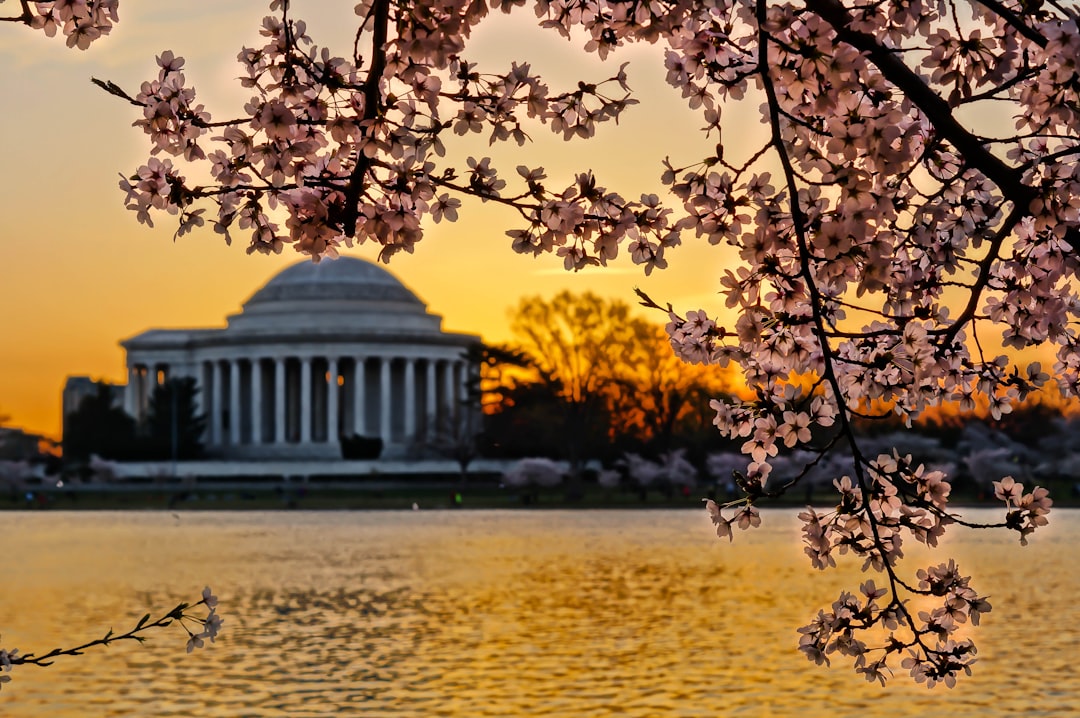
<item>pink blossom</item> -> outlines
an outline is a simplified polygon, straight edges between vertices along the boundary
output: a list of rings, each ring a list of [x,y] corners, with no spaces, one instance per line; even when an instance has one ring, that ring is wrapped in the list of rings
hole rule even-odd
[[[917,683],[950,685],[971,667],[974,646],[953,637],[956,625],[975,620],[984,604],[946,563],[914,574],[934,599],[921,617],[901,598],[916,581],[900,578],[904,541],[911,536],[930,547],[957,522],[949,512],[951,486],[947,473],[918,466],[898,452],[867,455],[851,425],[867,415],[910,423],[944,401],[1000,419],[1052,379],[1068,396],[1080,395],[1080,300],[1075,253],[1080,231],[1079,109],[1080,39],[1076,18],[1056,3],[1017,15],[986,2],[959,24],[936,3],[678,3],[536,2],[538,24],[601,56],[633,43],[662,43],[666,81],[702,121],[708,151],[684,164],[665,159],[659,177],[668,194],[622,194],[587,169],[562,182],[537,167],[504,172],[487,157],[457,163],[449,146],[461,134],[520,144],[540,129],[579,143],[634,108],[626,67],[562,87],[550,86],[525,62],[497,71],[461,59],[466,42],[490,6],[473,2],[361,3],[356,47],[369,48],[377,32],[388,39],[364,53],[318,47],[284,0],[273,0],[256,45],[237,54],[248,103],[215,123],[185,79],[183,60],[166,51],[158,57],[159,72],[132,95],[104,87],[137,105],[135,125],[147,135],[149,160],[119,182],[126,206],[147,224],[164,211],[186,232],[211,219],[216,232],[249,234],[249,251],[278,252],[287,244],[317,260],[355,242],[377,242],[383,259],[414,249],[431,222],[458,221],[464,196],[506,206],[518,223],[506,232],[514,252],[555,255],[569,272],[606,265],[625,253],[645,275],[680,262],[680,245],[696,237],[723,252],[715,306],[690,309],[646,302],[665,313],[671,346],[685,361],[735,366],[751,393],[710,402],[718,431],[741,447],[748,469],[739,481],[747,500],[727,519],[712,501],[706,505],[720,537],[761,521],[752,502],[811,480],[835,490],[829,510],[803,512],[803,542],[812,565],[824,569],[845,553],[888,575],[888,595],[865,583],[865,603],[850,593],[801,632],[800,650],[817,663],[845,654],[868,681],[884,682],[894,655]],[[27,25],[82,49],[109,33],[116,18],[116,0],[33,2]],[[1026,537],[1046,524],[1051,499],[1006,477],[994,483],[995,496],[1005,503],[1005,525]],[[1053,369],[1015,367],[991,344],[1056,351]],[[990,139],[976,119],[987,105],[1008,107],[1016,126]],[[907,633],[879,659],[859,636],[878,625]],[[760,144],[731,129],[728,118],[757,112],[766,131]],[[802,465],[786,478],[776,467],[796,458]]]

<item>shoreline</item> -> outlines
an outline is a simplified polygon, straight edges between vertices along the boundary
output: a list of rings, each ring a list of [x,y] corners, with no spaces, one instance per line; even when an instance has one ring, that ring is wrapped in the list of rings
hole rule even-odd
[[[76,511],[155,510],[175,512],[217,510],[231,511],[304,510],[410,510],[415,506],[423,510],[518,509],[699,509],[708,498],[722,503],[736,498],[708,486],[682,491],[642,490],[635,488],[606,489],[589,483],[571,494],[566,487],[520,489],[500,486],[492,481],[393,482],[305,483],[275,482],[180,485],[89,485],[58,487],[25,487],[18,492],[0,493],[0,511]],[[808,496],[804,491],[788,497],[758,501],[758,508],[829,507],[835,505],[830,492],[822,490]],[[955,509],[1002,507],[999,501],[956,491],[949,505]],[[1080,501],[1070,486],[1050,486],[1055,508],[1080,507]]]

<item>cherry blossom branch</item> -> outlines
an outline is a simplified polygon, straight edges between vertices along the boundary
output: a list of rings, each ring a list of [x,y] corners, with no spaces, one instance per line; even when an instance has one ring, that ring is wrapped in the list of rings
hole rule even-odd
[[[996,263],[999,259],[999,253],[1006,239],[1010,237],[1017,224],[1023,219],[1027,212],[1026,208],[1015,206],[991,240],[984,256],[978,267],[976,280],[973,286],[967,303],[953,324],[946,329],[941,335],[946,342],[952,342],[963,327],[969,323],[975,317],[982,295],[982,289],[986,287],[991,277],[991,273]]]
[[[987,150],[975,136],[956,120],[946,102],[872,35],[853,29],[854,19],[839,0],[814,0],[811,4],[816,12],[833,27],[837,38],[861,51],[881,70],[882,74],[925,114],[937,132],[961,152],[967,163],[989,177],[1017,206],[1026,207],[1034,195],[1034,191],[1022,182],[1018,172]]]
[[[799,192],[780,124],[776,91],[771,78],[768,57],[769,37],[762,31],[759,38],[759,68],[760,80],[768,102],[772,142],[785,176],[792,219],[792,228],[798,244],[802,279],[808,291],[815,332],[822,353],[823,375],[831,390],[832,398],[836,405],[840,432],[845,438],[853,456],[856,478],[864,496],[870,493],[862,469],[862,456],[848,417],[848,408],[834,370],[832,352],[825,327],[818,310],[821,300],[811,268],[809,250],[805,235],[806,219],[798,199]],[[861,510],[868,520],[875,545],[883,556],[887,553],[883,545],[876,516],[865,504]],[[767,23],[766,0],[756,0],[756,11],[758,26],[763,28]],[[895,596],[898,580],[889,561],[883,563]],[[909,614],[908,619],[912,631],[917,630]]]
[[[372,60],[363,91],[363,112],[361,126],[369,125],[381,115],[381,90],[386,64],[386,47],[388,36],[389,14],[390,0],[373,0],[372,15],[373,30],[371,44]],[[345,192],[345,206],[342,218],[342,232],[348,236],[354,235],[358,212],[358,201],[363,188],[364,179],[368,171],[370,158],[365,153],[359,152]]]
[[[1009,25],[1026,38],[1040,47],[1045,48],[1048,42],[1045,36],[1044,36],[1026,23],[1006,6],[997,0],[974,0],[979,4],[989,9],[999,16],[1007,21]]]
[[[57,657],[80,656],[89,649],[122,641],[132,640],[143,644],[147,639],[145,633],[174,624],[181,625],[188,637],[187,652],[191,653],[194,649],[203,646],[205,640],[215,642],[224,621],[216,612],[218,600],[207,586],[203,591],[201,600],[193,604],[181,603],[157,619],[153,619],[151,614],[145,614],[130,631],[117,634],[111,629],[102,637],[71,648],[56,648],[40,655],[29,653],[20,654],[17,649],[5,650],[0,648],[0,687],[11,679],[9,675],[13,666],[28,665],[43,667],[52,665]],[[205,616],[190,612],[201,605],[208,609]],[[189,628],[189,624],[194,625],[196,629]]]
[[[948,626],[932,615],[927,615],[925,628],[919,627],[899,596],[899,588],[919,593],[935,593],[930,584],[925,590],[915,589],[900,579],[892,568],[893,552],[897,547],[894,536],[890,535],[890,545],[886,545],[877,514],[865,498],[874,495],[862,467],[871,465],[862,455],[849,422],[844,394],[836,375],[827,334],[818,309],[822,305],[810,264],[811,255],[805,234],[806,221],[799,202],[799,192],[779,121],[778,102],[768,63],[768,38],[759,37],[759,62],[761,83],[767,98],[773,143],[784,171],[792,217],[792,230],[798,243],[802,279],[808,291],[816,333],[821,350],[824,376],[837,405],[841,434],[845,436],[854,460],[854,471],[863,503],[859,506],[856,495],[847,511],[861,513],[867,521],[873,544],[868,562],[887,573],[892,597],[887,610],[892,618],[885,619],[885,610],[874,620],[869,604],[862,615],[868,617],[861,624],[844,618],[843,622],[826,625],[824,614],[819,614],[819,621],[805,628],[803,645],[812,659],[825,660],[823,639],[840,627],[848,637],[841,643],[830,644],[829,651],[836,648],[856,657],[856,670],[867,675],[868,680],[885,680],[886,660],[890,652],[916,646],[922,653],[913,653],[904,663],[918,680],[925,680],[931,685],[939,679],[951,685],[958,670],[969,671],[970,662],[964,658],[975,649],[967,642],[955,644],[949,641],[931,647],[922,637],[932,633],[940,637],[949,633]],[[913,637],[909,642],[901,642],[890,636],[890,643],[882,659],[868,665],[866,661],[867,647],[849,636],[852,628],[866,628],[881,620],[895,624],[895,617],[902,617]],[[989,610],[989,604],[973,595],[968,602],[973,620],[977,621],[978,610]],[[759,27],[766,24],[766,3],[758,0],[756,11]],[[879,595],[872,583],[863,587],[872,602]],[[839,619],[839,608],[849,603],[843,594],[832,620]],[[966,590],[966,580],[950,579],[949,583]],[[710,506],[715,522],[723,518]],[[951,576],[953,571],[946,569],[943,574]],[[929,572],[926,577],[939,577]]]
[[[30,0],[19,0],[22,11],[19,15],[8,17],[0,17],[0,22],[16,22],[28,25],[31,25],[33,17],[30,6]]]

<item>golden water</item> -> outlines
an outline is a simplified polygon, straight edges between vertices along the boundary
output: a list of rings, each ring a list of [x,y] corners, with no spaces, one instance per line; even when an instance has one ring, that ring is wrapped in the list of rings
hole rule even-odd
[[[45,667],[17,666],[0,693],[0,716],[643,716],[1060,716],[1080,711],[1080,575],[1076,555],[1080,540],[1080,511],[1054,511],[1051,527],[1022,549],[1010,533],[954,531],[941,556],[953,555],[995,607],[974,634],[980,651],[974,674],[952,690],[918,688],[899,673],[886,689],[865,682],[841,659],[828,670],[798,655],[795,628],[863,578],[856,569],[816,573],[801,553],[795,511],[766,511],[764,527],[721,543],[712,536],[704,511],[421,511],[313,513],[4,513],[0,572],[0,647],[41,652],[132,626],[143,613],[197,598],[206,583],[215,589],[225,623],[217,644],[187,656],[183,631],[160,629],[146,645],[118,644]],[[919,557],[912,546],[907,563],[913,572]]]

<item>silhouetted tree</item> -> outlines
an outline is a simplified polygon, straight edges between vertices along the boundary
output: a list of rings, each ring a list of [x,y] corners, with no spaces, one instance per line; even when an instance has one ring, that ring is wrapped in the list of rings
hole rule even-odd
[[[737,393],[737,381],[730,367],[687,363],[676,357],[664,328],[650,322],[634,318],[628,323],[619,348],[622,360],[613,370],[613,380],[606,390],[611,439],[633,450],[642,450],[654,457],[677,448],[689,448],[703,441],[714,444],[721,439],[712,423],[715,412],[710,406],[710,401]]]
[[[565,291],[548,300],[533,297],[522,301],[511,318],[520,346],[490,349],[484,363],[487,450],[502,456],[544,456],[566,459],[576,469],[587,458],[609,459],[631,450],[656,455],[677,447],[689,448],[722,440],[713,427],[710,399],[732,393],[736,384],[731,370],[712,365],[688,365],[676,356],[662,327],[632,314],[629,303]]]
[[[532,405],[528,409],[540,415],[533,417],[533,431],[554,430],[558,435],[559,456],[570,463],[572,486],[586,460],[606,451],[611,441],[609,413],[611,392],[618,391],[618,378],[625,361],[626,350],[645,321],[632,315],[630,306],[624,302],[606,299],[589,292],[579,294],[563,291],[546,301],[538,297],[525,297],[511,314],[511,325],[522,351],[531,358],[536,383],[543,386],[518,394],[518,403],[527,398]],[[539,421],[547,422],[542,429]]]
[[[136,451],[135,422],[128,414],[114,404],[114,399],[109,386],[99,383],[96,393],[85,397],[74,412],[67,417],[66,430],[62,442],[63,456],[66,463],[88,462],[91,453],[109,459],[121,459],[132,458]]]
[[[189,377],[183,377],[168,380],[155,388],[150,398],[149,409],[145,425],[148,457],[187,460],[198,458],[202,453],[202,437],[206,424],[206,416],[198,413],[196,398],[199,389],[194,379]]]

